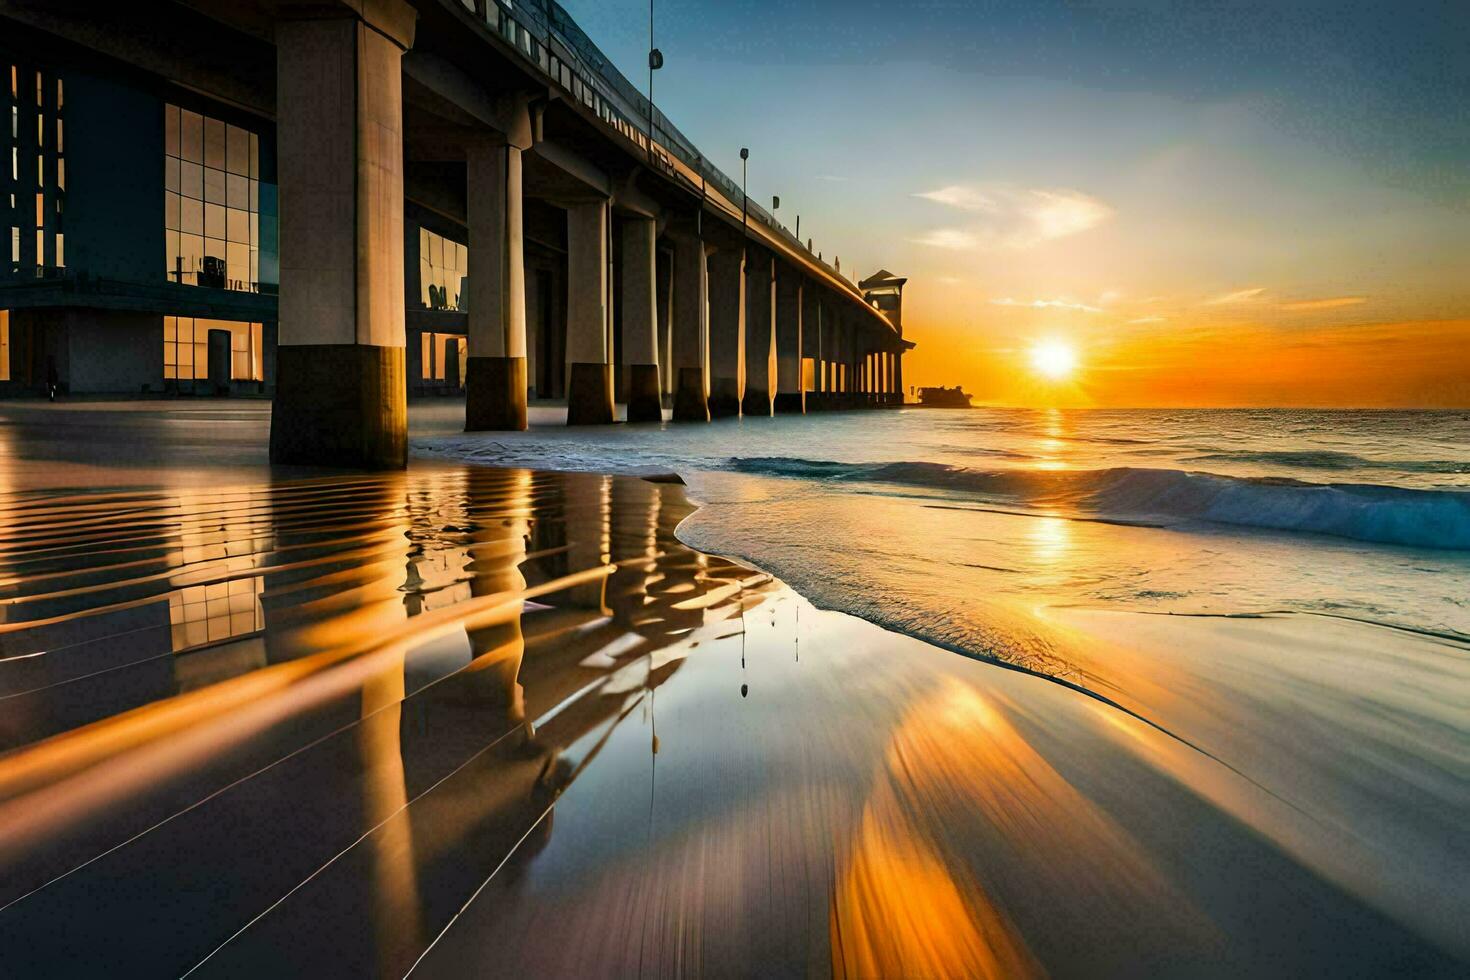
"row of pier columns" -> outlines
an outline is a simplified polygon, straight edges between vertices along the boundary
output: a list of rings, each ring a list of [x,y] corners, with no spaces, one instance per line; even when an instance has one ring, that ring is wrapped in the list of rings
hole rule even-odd
[[[280,194],[280,329],[270,454],[276,462],[356,466],[402,466],[406,459],[402,55],[413,44],[414,10],[400,0],[369,0],[360,4],[291,8],[303,12],[278,24],[278,163]],[[671,265],[661,294],[659,242],[664,218],[646,198],[626,202],[613,191],[557,202],[566,212],[566,351],[568,424],[614,422],[614,301],[621,324],[621,361],[628,370],[626,397],[629,422],[660,420],[665,392],[672,392],[673,419],[686,422],[738,415],[757,416],[896,401],[902,388],[896,337],[846,297],[828,297],[765,248],[711,243],[692,231],[667,228],[664,262]],[[534,146],[527,102],[509,99],[500,125],[464,146],[468,231],[466,430],[522,429],[527,425],[527,346],[523,154]],[[614,265],[614,229],[621,261]]]

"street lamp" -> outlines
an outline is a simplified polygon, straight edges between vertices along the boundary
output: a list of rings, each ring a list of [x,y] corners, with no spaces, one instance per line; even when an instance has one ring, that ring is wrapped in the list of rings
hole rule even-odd
[[[648,94],[648,153],[652,156],[655,136],[654,77],[654,72],[663,67],[664,61],[662,53],[654,44],[654,0],[649,0],[649,43],[648,66],[649,71]]]
[[[747,163],[749,156],[749,148],[742,147],[739,154],[742,161],[742,232],[743,240],[748,231],[748,209],[747,180]]]

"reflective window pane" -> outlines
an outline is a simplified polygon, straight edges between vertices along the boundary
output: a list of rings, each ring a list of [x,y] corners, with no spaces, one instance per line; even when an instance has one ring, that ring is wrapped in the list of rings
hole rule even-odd
[[[226,165],[226,126],[222,121],[206,117],[204,121],[204,162],[206,166],[223,171]]]
[[[179,229],[183,232],[201,236],[204,232],[203,204],[199,201],[185,197],[180,199],[180,214]]]
[[[226,132],[227,152],[226,168],[228,172],[239,175],[249,177],[249,137],[245,130],[232,126],[227,126]]]
[[[226,176],[226,203],[230,208],[249,209],[250,204],[249,183],[248,178],[231,173]]]
[[[203,173],[204,191],[204,200],[209,203],[220,204],[225,204],[226,198],[225,175],[223,171],[206,166]]]
[[[180,117],[180,155],[183,160],[195,163],[203,163],[203,117],[197,113],[181,110]]]
[[[249,213],[238,209],[227,209],[227,241],[234,243],[242,243],[248,246],[249,242]]]
[[[204,205],[204,233],[206,237],[223,240],[226,236],[226,210],[221,204],[211,204]]]

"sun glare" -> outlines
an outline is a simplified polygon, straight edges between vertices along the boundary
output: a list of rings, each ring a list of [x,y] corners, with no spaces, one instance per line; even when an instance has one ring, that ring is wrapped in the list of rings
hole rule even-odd
[[[1072,347],[1060,341],[1051,340],[1038,343],[1030,350],[1030,357],[1033,368],[1041,375],[1052,380],[1061,380],[1071,376],[1075,369],[1077,361],[1076,354]]]

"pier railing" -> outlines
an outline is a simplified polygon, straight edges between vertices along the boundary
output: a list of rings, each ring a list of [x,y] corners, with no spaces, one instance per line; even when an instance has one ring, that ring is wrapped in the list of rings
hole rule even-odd
[[[746,198],[743,188],[701,154],[691,141],[626,78],[555,0],[458,0],[545,75],[647,154],[653,166],[703,192],[711,184],[723,197],[741,207],[750,221],[759,223],[860,296],[855,283],[832,264],[820,259],[762,205]]]

